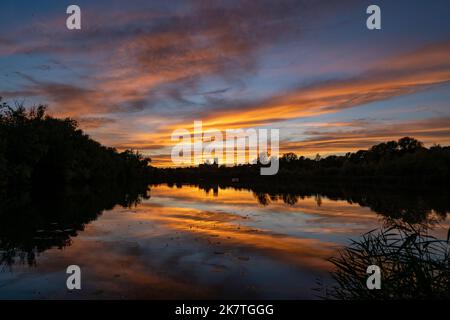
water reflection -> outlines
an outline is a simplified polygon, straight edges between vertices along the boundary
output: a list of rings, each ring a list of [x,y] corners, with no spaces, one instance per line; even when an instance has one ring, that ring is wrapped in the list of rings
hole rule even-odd
[[[412,224],[423,223],[427,223],[444,220],[450,210],[450,199],[448,195],[449,190],[436,189],[432,190],[428,189],[412,188],[406,190],[393,187],[392,189],[380,188],[376,186],[345,185],[313,185],[313,184],[284,187],[285,186],[251,186],[235,184],[233,185],[228,184],[214,185],[203,184],[198,186],[208,194],[210,190],[214,190],[214,194],[217,195],[219,188],[227,188],[231,187],[236,190],[248,190],[252,191],[258,203],[265,206],[273,202],[282,201],[286,204],[290,205],[294,205],[306,198],[314,197],[318,206],[320,206],[322,197],[326,197],[330,200],[344,200],[351,204],[356,203],[361,206],[370,208],[371,210],[388,218],[393,219],[399,219]]]
[[[248,188],[244,186],[204,185],[199,186],[159,185],[151,187],[151,200],[145,188],[129,192],[109,190],[86,190],[82,192],[52,193],[50,198],[44,195],[36,196],[13,206],[2,206],[0,232],[2,263],[9,270],[0,274],[0,298],[146,298],[150,299],[173,298],[315,298],[318,279],[329,286],[336,283],[329,273],[334,269],[328,258],[336,255],[339,249],[349,244],[349,238],[355,238],[390,221],[415,222],[428,225],[439,223],[442,227],[433,228],[434,235],[443,235],[448,227],[448,200],[444,194],[414,192],[402,193],[346,188],[318,188],[301,186],[287,190],[277,187]],[[69,293],[65,288],[65,268],[71,264],[81,265],[83,272],[83,291]]]
[[[36,255],[41,252],[54,247],[61,248],[71,245],[71,238],[76,236],[90,222],[97,219],[104,210],[111,210],[116,204],[125,207],[137,206],[143,199],[148,199],[147,187],[137,187],[124,189],[116,187],[112,188],[103,187],[94,189],[90,188],[79,189],[75,191],[58,189],[50,190],[40,190],[11,197],[0,203],[0,265],[11,266],[17,259],[30,265],[35,264]]]

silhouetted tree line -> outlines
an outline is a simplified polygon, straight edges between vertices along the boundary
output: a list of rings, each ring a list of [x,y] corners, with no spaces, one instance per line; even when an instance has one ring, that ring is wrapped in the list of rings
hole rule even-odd
[[[76,121],[68,118],[64,119],[56,119],[46,114],[46,109],[43,105],[27,110],[22,106],[11,107],[3,101],[0,105],[0,194],[24,189],[49,185],[94,185],[104,183],[119,185],[146,181],[151,170],[149,166],[150,159],[145,158],[138,153],[128,150],[123,152],[119,152],[113,148],[108,148],[93,140],[79,128]]]
[[[284,154],[280,159],[278,174],[271,176],[260,176],[260,164],[249,164],[230,167],[205,164],[198,167],[158,169],[157,180],[162,181],[185,182],[201,183],[203,181],[236,181],[257,183],[258,181],[271,182],[279,182],[284,184],[295,183],[302,181],[322,181],[326,183],[332,181],[350,181],[364,183],[382,182],[398,184],[447,184],[450,180],[450,146],[443,147],[436,145],[429,148],[424,147],[423,143],[411,137],[405,137],[397,141],[391,141],[375,145],[369,149],[340,155],[332,155],[325,157],[318,155],[313,159],[291,153]]]

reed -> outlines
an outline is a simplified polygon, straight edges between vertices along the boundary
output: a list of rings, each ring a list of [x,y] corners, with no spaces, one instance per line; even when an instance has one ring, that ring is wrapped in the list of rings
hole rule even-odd
[[[359,241],[352,241],[351,245],[339,251],[338,256],[330,259],[336,269],[331,274],[338,284],[327,291],[327,298],[359,300],[372,299],[450,299],[450,246],[449,239],[441,240],[429,234],[429,229],[423,226],[418,227],[403,223],[368,232]],[[381,290],[369,290],[366,285],[366,281],[369,275],[365,272],[370,265],[378,265],[381,269]]]

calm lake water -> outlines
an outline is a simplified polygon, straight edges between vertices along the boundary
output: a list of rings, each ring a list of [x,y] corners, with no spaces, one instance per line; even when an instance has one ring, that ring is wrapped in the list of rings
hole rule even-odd
[[[196,186],[170,187],[166,185],[151,186],[150,197],[131,207],[116,205],[100,211],[101,215],[91,217],[76,230],[66,226],[61,218],[36,224],[31,235],[16,237],[14,233],[2,235],[3,256],[8,255],[0,267],[0,298],[46,299],[51,298],[73,299],[134,298],[154,299],[179,298],[273,298],[304,299],[317,298],[317,289],[334,284],[329,272],[334,268],[328,259],[336,254],[338,249],[348,245],[351,239],[357,239],[364,233],[380,227],[387,218],[381,212],[399,212],[402,199],[387,197],[384,204],[375,199],[332,199],[323,195],[264,194],[244,189],[222,188],[209,189]],[[446,211],[446,203],[440,213],[433,210],[434,199],[431,205],[412,195],[412,208],[417,208],[421,202],[427,218],[439,220],[440,226],[433,231],[438,237],[445,237],[450,224]],[[82,289],[78,291],[67,291],[65,269],[70,265],[79,265],[82,271]],[[84,201],[73,201],[80,206]]]

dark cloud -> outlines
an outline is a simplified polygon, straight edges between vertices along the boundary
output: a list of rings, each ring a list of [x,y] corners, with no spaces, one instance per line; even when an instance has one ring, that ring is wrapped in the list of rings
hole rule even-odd
[[[80,125],[83,129],[96,129],[103,126],[107,124],[115,123],[116,121],[115,119],[104,117],[83,117],[79,118],[75,118],[75,119]]]
[[[155,109],[161,105],[173,103],[187,108],[193,105],[188,96],[197,91],[200,82],[209,76],[219,76],[232,86],[239,82],[244,75],[259,70],[257,52],[263,48],[285,41],[297,41],[301,39],[302,27],[307,21],[323,14],[323,7],[326,13],[336,6],[322,1],[309,1],[289,0],[271,1],[267,0],[255,1],[244,0],[236,1],[210,1],[192,0],[188,1],[173,1],[165,6],[144,7],[140,10],[132,9],[121,10],[118,6],[98,13],[96,8],[86,8],[83,29],[79,32],[69,32],[60,26],[64,21],[59,17],[21,28],[10,36],[21,41],[2,40],[9,44],[8,53],[22,53],[30,55],[47,54],[60,64],[62,59],[82,59],[83,63],[77,68],[85,74],[82,83],[90,89],[83,89],[82,85],[36,84],[38,93],[49,93],[50,101],[62,103],[61,98],[71,98],[79,102],[68,103],[69,108],[87,100],[92,100],[92,113],[141,110],[146,107]],[[115,101],[101,101],[101,94],[108,95],[111,91],[115,92]],[[348,5],[354,1],[344,1],[339,6]],[[130,97],[130,90],[134,93],[135,97]],[[119,109],[116,104],[124,104]],[[118,73],[122,79],[117,81]],[[69,109],[63,105],[57,107]],[[150,81],[151,77],[159,79]]]

